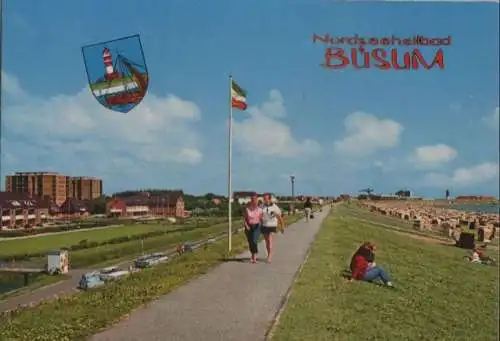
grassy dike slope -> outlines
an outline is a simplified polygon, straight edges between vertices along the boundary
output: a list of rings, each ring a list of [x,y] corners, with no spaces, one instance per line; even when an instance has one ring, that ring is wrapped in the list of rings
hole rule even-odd
[[[497,340],[498,324],[498,269],[463,262],[464,250],[416,239],[367,223],[361,223],[349,217],[349,211],[341,207],[327,219],[318,235],[308,260],[294,287],[290,298],[274,334],[272,341],[291,341],[326,340],[330,341],[391,340],[488,341]],[[365,240],[374,241],[378,246],[376,263],[389,271],[397,288],[393,290],[364,282],[347,282],[341,275],[356,248]]]

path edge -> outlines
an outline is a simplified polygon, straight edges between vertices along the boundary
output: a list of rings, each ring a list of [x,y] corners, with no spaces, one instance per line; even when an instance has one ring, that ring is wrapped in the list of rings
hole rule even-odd
[[[321,226],[315,234],[313,239],[310,243],[303,261],[299,266],[296,271],[294,275],[290,286],[287,290],[280,303],[279,308],[272,319],[271,323],[266,332],[264,338],[265,341],[270,341],[274,335],[279,324],[280,318],[286,307],[290,297],[293,291],[294,286],[302,272],[304,266],[308,261],[314,245],[316,241],[316,237],[322,228],[325,221],[330,215],[333,212],[330,210],[321,223]]]

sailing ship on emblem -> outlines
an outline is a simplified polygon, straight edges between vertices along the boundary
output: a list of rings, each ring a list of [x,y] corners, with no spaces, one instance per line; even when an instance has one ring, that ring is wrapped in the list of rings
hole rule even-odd
[[[90,90],[99,103],[111,110],[126,113],[133,109],[142,101],[146,94],[149,82],[149,78],[142,51],[142,47],[139,40],[140,54],[135,51],[137,56],[142,56],[142,61],[132,60],[124,55],[126,53],[120,53],[118,47],[112,50],[111,46],[116,45],[117,41],[110,42],[84,47],[83,51],[89,82]],[[90,51],[97,52],[95,48],[100,48],[101,52],[100,67],[95,59],[93,65],[89,61]],[[122,39],[139,39],[138,35]]]

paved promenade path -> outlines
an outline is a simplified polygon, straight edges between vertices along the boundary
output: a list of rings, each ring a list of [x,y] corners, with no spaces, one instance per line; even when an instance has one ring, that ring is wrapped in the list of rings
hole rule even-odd
[[[262,341],[293,281],[296,273],[306,256],[308,250],[330,209],[325,207],[324,211],[316,213],[316,218],[306,223],[303,219],[289,227],[283,235],[275,235],[275,254],[270,265],[262,261],[257,264],[250,264],[247,260],[249,256],[247,253],[237,256],[236,260],[246,260],[226,262],[217,267],[210,272],[194,280],[152,303],[148,306],[135,311],[125,320],[110,329],[91,337],[90,341],[202,341]],[[265,258],[265,246],[262,242],[259,247],[261,257]]]

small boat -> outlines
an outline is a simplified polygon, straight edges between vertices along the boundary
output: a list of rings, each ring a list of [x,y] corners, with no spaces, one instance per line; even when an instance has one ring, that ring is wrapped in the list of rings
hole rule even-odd
[[[135,267],[140,269],[142,268],[146,268],[154,266],[163,262],[165,262],[169,259],[167,255],[163,253],[152,253],[154,254],[145,255],[138,258],[134,261],[134,265]]]
[[[79,282],[78,288],[82,290],[88,290],[94,288],[99,287],[105,284],[103,280],[100,277],[100,273],[97,271],[93,271],[95,272],[91,272],[83,274]]]
[[[116,267],[109,267],[103,269],[99,271],[99,277],[104,281],[120,278],[126,276],[130,274],[130,271],[121,269],[122,268]]]

